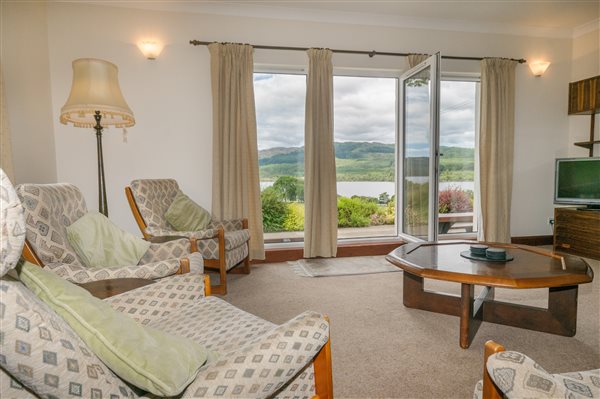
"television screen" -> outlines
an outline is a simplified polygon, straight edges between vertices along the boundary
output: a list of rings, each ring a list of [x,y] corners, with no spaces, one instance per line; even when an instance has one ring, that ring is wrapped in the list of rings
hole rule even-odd
[[[569,159],[556,159],[556,166],[555,191],[555,203],[562,204],[571,204],[600,205],[600,158],[571,158]]]

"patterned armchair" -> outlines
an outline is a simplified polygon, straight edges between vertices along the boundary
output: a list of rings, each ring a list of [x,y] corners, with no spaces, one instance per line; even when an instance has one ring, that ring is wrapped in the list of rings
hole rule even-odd
[[[182,236],[196,239],[197,247],[204,259],[205,268],[219,270],[220,284],[212,288],[214,293],[221,294],[227,294],[227,285],[226,272],[241,264],[243,273],[250,273],[248,242],[250,238],[246,219],[221,221],[212,220],[205,230],[199,231],[177,231],[165,220],[165,214],[180,189],[175,179],[141,179],[132,181],[129,187],[125,189],[127,198],[136,221],[145,238],[164,236]]]
[[[510,399],[531,398],[565,398],[569,399],[592,398],[600,398],[600,369],[558,374],[550,374],[532,359],[521,353],[512,351],[505,351],[503,346],[488,340],[485,344],[484,365],[484,378],[475,385],[474,399],[497,399],[506,398]]]
[[[61,183],[59,184],[23,184],[16,187],[17,193],[24,206],[26,235],[27,239],[24,252],[25,257],[28,261],[47,268],[68,280],[77,283],[83,283],[114,278],[140,278],[153,280],[188,272],[203,273],[203,263],[201,255],[192,251],[190,239],[178,239],[163,243],[153,243],[137,265],[118,267],[91,268],[84,266],[69,243],[65,228],[87,213],[85,201],[78,188],[70,184]]]
[[[184,398],[310,398],[329,399],[333,397],[328,321],[318,313],[306,312],[287,322],[278,326],[243,311],[216,297],[202,297],[202,275],[189,273],[173,277],[106,299],[116,311],[122,312],[144,324],[171,334],[194,340],[211,350],[215,355],[199,371],[195,379],[178,397]],[[4,173],[0,170],[1,183],[0,190],[0,338],[0,398],[58,398],[73,397],[96,398],[157,398],[129,385],[110,369],[102,361],[65,321],[21,283],[13,269],[18,262],[25,239],[25,227],[22,206]]]

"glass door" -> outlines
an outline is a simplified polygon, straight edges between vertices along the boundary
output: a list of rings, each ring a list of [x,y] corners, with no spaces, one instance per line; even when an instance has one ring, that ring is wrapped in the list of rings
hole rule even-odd
[[[437,241],[438,184],[439,126],[440,54],[438,53],[408,71],[400,77],[400,141],[401,145],[400,152],[402,162],[398,162],[399,170],[399,196],[397,214],[399,218],[399,230],[400,235],[411,240]]]

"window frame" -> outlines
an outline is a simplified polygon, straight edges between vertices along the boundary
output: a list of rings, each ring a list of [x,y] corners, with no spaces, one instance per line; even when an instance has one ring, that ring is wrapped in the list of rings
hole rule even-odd
[[[478,83],[476,87],[475,102],[475,139],[474,148],[478,149],[479,142],[480,116],[481,99],[480,92],[481,74],[472,72],[446,72],[442,71],[440,81],[474,82]],[[474,222],[477,226],[477,231],[469,233],[439,234],[439,240],[467,239],[469,240],[476,239],[480,228],[479,221],[481,220],[480,213],[479,176],[479,160],[478,151],[474,151],[475,170],[474,177]]]
[[[399,101],[400,95],[399,78],[406,70],[398,69],[382,69],[347,67],[334,67],[333,76],[365,77],[378,78],[391,78],[396,79],[395,130],[396,141],[395,146],[395,158],[397,163],[401,147],[399,132],[400,105]],[[307,75],[308,69],[306,65],[289,65],[256,63],[254,67],[253,73],[300,75]],[[398,221],[398,216],[396,216],[395,227],[395,235],[389,236],[350,238],[338,238],[338,244],[383,243],[396,242],[402,238]],[[441,71],[441,81],[460,81],[480,83],[481,79],[480,73],[447,72]],[[475,150],[475,186],[474,223],[478,223],[480,210],[478,193],[479,189],[478,185],[479,165],[478,152]],[[304,241],[293,241],[265,243],[265,249],[275,249],[298,248]],[[480,84],[478,84],[476,91],[475,116],[476,120],[475,127],[475,148],[478,148],[480,104]],[[477,232],[471,233],[447,234],[439,235],[440,240],[457,239],[472,239],[477,237]],[[396,199],[396,206],[398,206],[398,170],[396,166],[395,171]]]

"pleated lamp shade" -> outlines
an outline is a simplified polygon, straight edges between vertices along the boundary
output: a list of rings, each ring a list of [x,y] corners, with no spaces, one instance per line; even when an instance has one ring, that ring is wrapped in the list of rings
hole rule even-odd
[[[77,127],[93,127],[97,124],[94,118],[95,111],[100,111],[102,118],[101,122],[102,126],[130,127],[134,125],[135,121],[133,113],[127,104],[121,92],[118,80],[118,69],[116,65],[100,59],[85,58],[72,61],[73,79],[70,94],[65,104],[61,109],[60,122],[64,124],[71,123]]]

